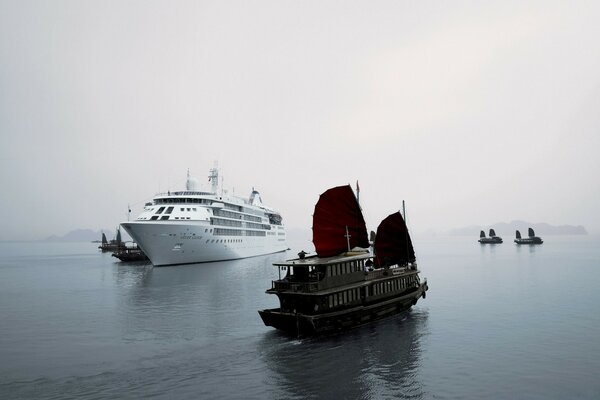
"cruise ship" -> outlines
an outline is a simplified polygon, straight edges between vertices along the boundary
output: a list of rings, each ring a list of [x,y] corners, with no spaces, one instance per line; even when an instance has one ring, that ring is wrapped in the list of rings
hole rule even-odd
[[[209,172],[210,192],[200,191],[198,182],[187,173],[186,190],[163,193],[156,195],[151,202],[145,204],[144,210],[135,220],[121,223],[122,226],[148,257],[154,266],[160,266],[209,262],[244,258],[280,252],[287,250],[286,234],[280,213],[263,204],[259,193],[253,189],[248,199],[218,191],[219,173],[216,167]]]

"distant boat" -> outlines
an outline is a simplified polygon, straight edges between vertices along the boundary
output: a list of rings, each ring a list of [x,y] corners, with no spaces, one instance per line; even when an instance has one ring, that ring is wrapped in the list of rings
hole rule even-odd
[[[121,236],[120,229],[117,227],[115,239],[108,241],[105,234],[102,231],[102,240],[101,245],[97,247],[103,252],[110,252],[108,251],[114,252],[119,250],[125,248],[125,243],[122,241]]]
[[[265,325],[297,334],[317,334],[335,331],[360,325],[405,311],[415,305],[420,297],[425,298],[428,285],[426,280],[420,280],[413,247],[404,219],[398,211],[381,221],[374,239],[375,257],[368,249],[370,245],[364,219],[357,199],[349,186],[340,186],[328,190],[320,196],[313,215],[313,241],[317,255],[308,256],[302,251],[296,259],[274,263],[279,269],[279,279],[271,282],[271,286],[266,292],[277,296],[281,305],[277,308],[260,310],[259,313]]]
[[[503,243],[502,237],[496,236],[494,229],[490,229],[489,232],[489,237],[485,237],[485,233],[482,229],[480,232],[480,239],[477,241],[482,244],[496,244]]]
[[[528,236],[530,236],[526,238],[522,238],[519,230],[516,230],[516,239],[513,241],[518,244],[526,244],[530,245],[541,244],[543,243],[543,240],[539,237],[535,236],[535,232],[532,228],[528,228]]]

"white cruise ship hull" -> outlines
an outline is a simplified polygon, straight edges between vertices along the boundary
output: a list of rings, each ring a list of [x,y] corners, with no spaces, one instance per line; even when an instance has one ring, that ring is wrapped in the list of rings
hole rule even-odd
[[[285,239],[285,232],[281,226],[281,232],[273,232],[269,235],[263,236],[235,236],[213,235],[213,227],[206,221],[191,221],[147,221],[123,222],[122,226],[148,257],[154,266],[160,266],[221,261],[258,256],[280,252],[287,250]]]

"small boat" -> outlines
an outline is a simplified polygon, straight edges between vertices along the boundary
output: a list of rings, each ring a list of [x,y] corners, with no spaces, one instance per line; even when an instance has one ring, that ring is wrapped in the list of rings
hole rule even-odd
[[[145,261],[149,261],[148,257],[144,253],[135,243],[131,246],[126,246],[114,252],[112,256],[117,258],[123,262]]]
[[[279,279],[272,282],[266,294],[275,294],[279,299],[280,307],[258,311],[264,324],[299,336],[333,332],[367,323],[400,313],[411,308],[421,297],[425,298],[428,285],[426,280],[421,281],[411,240],[404,220],[399,212],[390,215],[382,221],[377,230],[374,243],[374,255],[369,251],[369,239],[360,207],[351,187],[347,185],[329,189],[320,196],[313,215],[313,241],[317,255],[307,256],[305,252],[299,252],[298,258],[275,263],[279,270]]]
[[[516,237],[514,241],[515,243],[520,244],[526,244],[530,245],[541,244],[543,243],[543,240],[539,237],[535,236],[535,232],[532,228],[528,228],[528,237],[526,238],[522,238],[519,230],[516,230]]]
[[[503,243],[502,237],[496,236],[494,229],[490,229],[489,232],[489,237],[485,237],[485,233],[482,229],[480,232],[480,239],[477,241],[482,244],[496,244]]]
[[[102,231],[102,240],[101,245],[97,247],[103,252],[115,252],[125,248],[125,243],[122,241],[121,236],[120,229],[117,227],[115,239],[108,241],[105,234]]]

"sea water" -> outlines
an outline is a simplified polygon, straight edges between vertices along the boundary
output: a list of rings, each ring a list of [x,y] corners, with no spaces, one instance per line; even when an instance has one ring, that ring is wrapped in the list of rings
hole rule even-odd
[[[235,261],[155,268],[145,263],[123,264],[91,243],[0,243],[0,399],[112,399],[116,398],[201,399],[476,399],[600,399],[600,238],[596,236],[547,237],[541,246],[519,246],[509,241],[495,245],[479,245],[474,237],[414,237],[419,267],[430,286],[427,297],[406,313],[339,334],[314,338],[296,338],[264,326],[256,310],[278,306],[276,296],[264,294],[278,274],[273,262],[292,256],[301,249],[311,250],[310,242],[294,243],[290,252]]]

